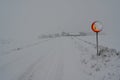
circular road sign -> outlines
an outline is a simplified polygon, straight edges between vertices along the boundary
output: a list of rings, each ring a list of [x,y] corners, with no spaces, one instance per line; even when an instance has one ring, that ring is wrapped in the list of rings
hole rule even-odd
[[[91,28],[94,32],[98,32],[102,31],[103,27],[101,22],[99,21],[94,21],[91,26]]]

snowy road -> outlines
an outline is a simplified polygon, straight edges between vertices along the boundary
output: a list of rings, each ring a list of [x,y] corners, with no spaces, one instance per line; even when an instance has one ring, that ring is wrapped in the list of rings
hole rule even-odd
[[[23,47],[23,49],[17,51],[13,51],[12,53],[6,55],[0,56],[0,80],[120,80],[120,65],[119,60],[120,62],[120,56],[118,59],[118,56],[114,56],[111,60],[111,56],[110,58],[101,59],[101,57],[97,57],[95,56],[96,54],[95,46],[92,44],[86,43],[85,41],[81,41],[75,38],[68,37],[66,38],[60,38],[50,39],[42,43],[41,44],[37,43],[33,45],[29,45],[31,46],[27,48],[25,47]]]

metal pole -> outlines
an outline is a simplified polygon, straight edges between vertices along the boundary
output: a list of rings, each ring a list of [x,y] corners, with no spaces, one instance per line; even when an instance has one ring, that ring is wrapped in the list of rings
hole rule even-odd
[[[99,52],[98,51],[98,32],[96,32],[96,43],[97,51],[97,55],[100,56]]]

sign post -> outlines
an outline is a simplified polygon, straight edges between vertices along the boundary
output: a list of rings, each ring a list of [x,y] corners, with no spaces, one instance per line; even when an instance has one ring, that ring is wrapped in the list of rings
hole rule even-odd
[[[96,43],[97,51],[97,55],[100,55],[98,51],[98,32],[96,32]]]
[[[101,22],[97,21],[94,21],[91,26],[91,29],[94,30],[92,31],[96,33],[96,43],[97,51],[97,55],[100,56],[100,54],[98,48],[98,33],[102,31],[103,27]]]

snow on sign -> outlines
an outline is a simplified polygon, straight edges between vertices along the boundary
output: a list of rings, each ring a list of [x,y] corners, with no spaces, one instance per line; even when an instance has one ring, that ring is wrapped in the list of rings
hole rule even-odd
[[[91,28],[95,33],[96,31],[96,43],[97,51],[97,55],[100,56],[100,53],[98,51],[98,33],[102,31],[103,27],[101,22],[99,21],[94,21],[91,26]]]
[[[102,31],[103,27],[101,22],[99,21],[94,21],[91,26],[91,28],[94,32],[98,32]]]

